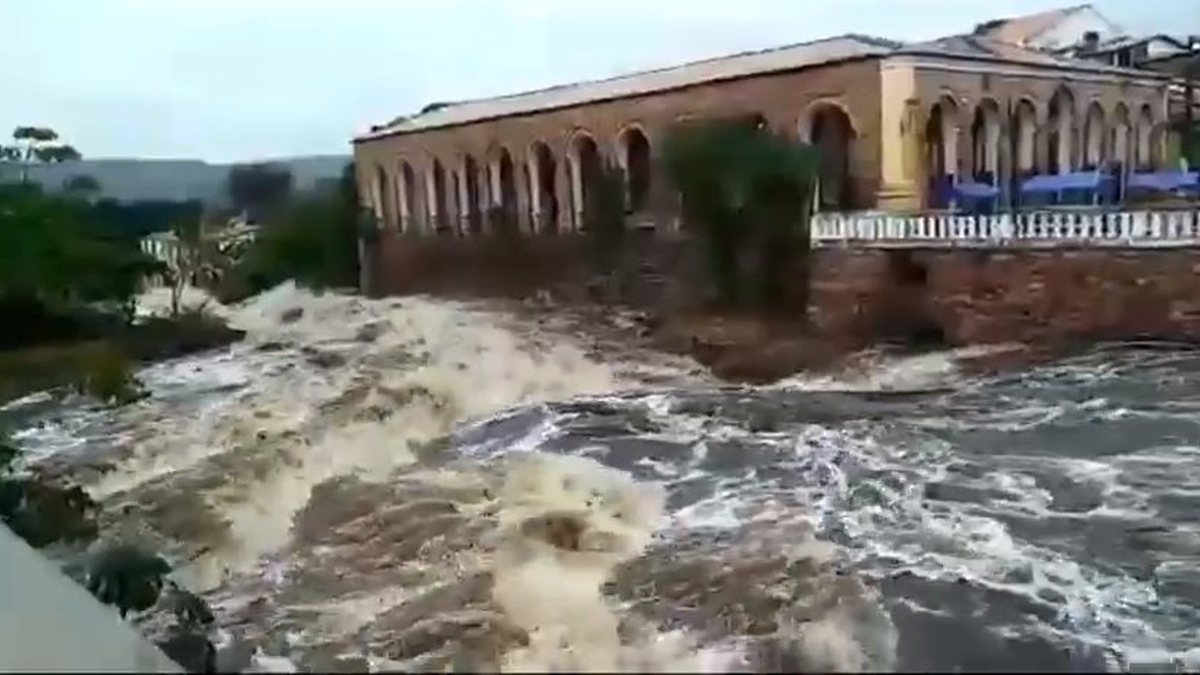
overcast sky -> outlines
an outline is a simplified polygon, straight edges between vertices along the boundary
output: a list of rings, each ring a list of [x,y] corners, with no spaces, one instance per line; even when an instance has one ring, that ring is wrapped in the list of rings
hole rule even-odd
[[[966,31],[985,19],[1034,12],[1069,4],[1071,0],[369,0],[0,0],[0,131],[22,124],[49,125],[90,157],[179,157],[226,161],[293,155],[349,152],[349,140],[356,132],[432,102],[493,95],[728,53],[857,32],[909,41]],[[1134,32],[1200,33],[1200,0],[1099,0],[1093,4],[1110,19]]]

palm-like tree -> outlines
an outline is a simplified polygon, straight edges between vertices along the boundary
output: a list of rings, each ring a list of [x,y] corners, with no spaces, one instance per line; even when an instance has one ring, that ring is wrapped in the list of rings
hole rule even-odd
[[[28,182],[28,171],[30,166],[36,164],[48,164],[81,160],[81,154],[71,145],[58,142],[59,136],[54,130],[46,127],[28,126],[20,126],[15,129],[12,136],[15,144],[7,146],[0,146],[0,163],[14,163],[20,166],[21,183]]]

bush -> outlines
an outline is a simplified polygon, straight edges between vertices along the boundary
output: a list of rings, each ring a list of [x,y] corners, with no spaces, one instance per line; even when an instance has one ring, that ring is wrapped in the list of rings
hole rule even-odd
[[[669,134],[663,149],[667,172],[681,196],[685,226],[701,230],[713,279],[722,300],[729,303],[780,304],[796,263],[803,263],[807,252],[808,219],[817,165],[816,150],[777,135],[762,126],[721,120],[680,124]],[[802,297],[807,294],[806,270],[798,271]]]
[[[82,354],[83,361],[81,370],[82,376],[76,385],[78,392],[91,396],[108,405],[124,405],[144,398],[148,394],[133,373],[133,364],[127,356],[120,351],[104,343],[93,351]]]
[[[589,181],[584,199],[583,223],[585,232],[590,242],[594,262],[599,272],[610,272],[615,265],[626,230],[625,215],[625,173],[618,168],[606,166]]]
[[[328,194],[309,194],[295,196],[277,210],[261,227],[257,237],[244,256],[225,276],[214,291],[222,302],[236,301],[260,292],[291,279],[304,286],[316,289],[358,286],[358,241],[363,218],[355,192],[352,167],[347,167],[338,191]]]
[[[14,328],[7,333],[0,346],[13,347],[48,340],[77,337],[90,332],[87,325],[99,314],[106,314],[128,323],[133,317],[133,300],[145,275],[158,267],[157,263],[140,252],[136,239],[111,234],[98,224],[94,213],[86,202],[43,194],[36,185],[0,185],[0,231],[4,232],[4,246],[0,247],[0,324]]]

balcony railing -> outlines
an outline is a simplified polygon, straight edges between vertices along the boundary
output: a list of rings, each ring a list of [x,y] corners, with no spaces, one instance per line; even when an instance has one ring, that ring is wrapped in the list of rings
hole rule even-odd
[[[903,215],[860,213],[815,215],[811,223],[812,243],[815,247],[845,246],[862,247],[1016,247],[1115,247],[1148,248],[1200,246],[1200,205],[1186,209],[1122,211],[1100,209],[1035,211],[990,215],[929,214]]]

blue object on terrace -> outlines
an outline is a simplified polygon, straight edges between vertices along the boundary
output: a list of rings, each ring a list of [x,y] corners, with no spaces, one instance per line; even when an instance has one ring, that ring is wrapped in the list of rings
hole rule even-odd
[[[957,184],[954,188],[955,193],[961,198],[966,199],[990,199],[1000,196],[1000,189],[990,184],[977,182],[966,182]]]
[[[1061,192],[1067,190],[1097,190],[1103,183],[1112,181],[1111,176],[1097,172],[1078,172],[1072,173],[1049,175],[1037,175],[1026,180],[1021,186],[1021,192]]]
[[[954,185],[953,190],[956,199],[967,213],[982,214],[989,214],[995,211],[1001,193],[1000,189],[990,184],[979,182],[965,182]]]
[[[1112,175],[1096,171],[1087,171],[1061,174],[1032,176],[1022,183],[1020,189],[1023,203],[1026,196],[1053,196],[1056,203],[1085,205],[1100,201],[1112,201],[1115,195],[1116,184]]]
[[[1128,177],[1127,187],[1132,190],[1141,190],[1165,192],[1170,192],[1178,190],[1196,190],[1200,185],[1200,172],[1164,171],[1154,172],[1134,173]]]

